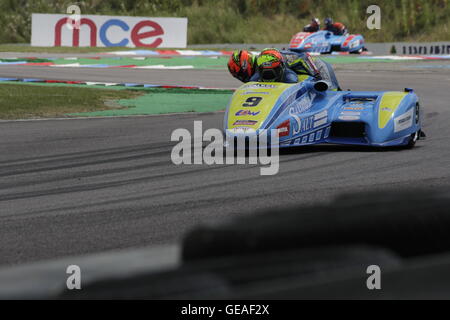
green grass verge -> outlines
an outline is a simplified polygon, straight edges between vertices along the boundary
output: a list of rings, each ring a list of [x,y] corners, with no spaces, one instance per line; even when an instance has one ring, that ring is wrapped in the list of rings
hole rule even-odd
[[[236,49],[234,47],[226,48],[200,47],[183,49],[177,48],[160,48],[134,47],[133,48],[127,47],[33,47],[28,44],[23,43],[21,44],[0,44],[0,52],[32,53],[50,53],[75,54],[82,53],[80,54],[101,53],[119,51],[149,50],[201,50],[224,51],[231,51]]]
[[[79,53],[83,54],[98,53],[102,53],[118,51],[152,50],[201,50],[224,51],[231,51],[236,49],[231,47],[227,48],[200,47],[180,49],[181,48],[163,48],[131,47],[33,47],[27,43],[22,43],[20,44],[0,44],[0,52],[6,52],[29,53],[50,53],[75,54]]]
[[[204,90],[175,88],[171,89],[157,88],[129,88],[121,86],[114,86],[110,87],[63,84],[31,83],[3,82],[0,86],[0,119],[5,120],[39,118],[66,117],[92,117],[144,115],[193,112],[211,112],[224,110],[232,94],[232,90]]]
[[[116,51],[120,51],[137,50],[137,48],[119,47],[112,48],[108,47],[104,48],[104,47],[95,48],[89,47],[81,47],[77,48],[69,47],[33,47],[29,45],[2,44],[0,44],[0,52],[16,52],[20,53],[24,52],[29,53],[86,53],[98,53]]]
[[[0,84],[0,119],[22,119],[35,118],[58,117],[64,116],[68,113],[81,112],[90,112],[124,107],[117,102],[117,100],[124,99],[132,99],[142,95],[142,92],[134,90],[121,90],[92,88],[68,87],[60,87],[56,90],[54,86],[42,86],[15,84]]]
[[[117,116],[143,115],[176,113],[199,112],[211,112],[223,110],[225,109],[232,95],[232,91],[228,90],[203,90],[181,89],[149,89],[147,93],[134,99],[125,99],[118,101],[119,104],[128,108],[92,112],[69,114],[72,116],[82,117]]]
[[[71,60],[59,59],[52,61],[56,64],[60,65],[78,63],[82,65],[103,64],[107,64],[111,66],[120,65],[152,66],[153,65],[164,65],[170,67],[191,65],[197,69],[226,69],[228,59],[228,56],[212,57],[189,57],[181,56],[183,57],[176,56],[169,59],[160,57],[146,57],[145,59],[141,59],[109,57],[102,58],[97,60],[95,59],[83,59]]]

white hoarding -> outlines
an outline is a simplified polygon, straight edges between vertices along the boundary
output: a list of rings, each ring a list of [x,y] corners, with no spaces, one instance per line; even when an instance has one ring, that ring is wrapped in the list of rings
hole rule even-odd
[[[114,47],[121,46],[125,47],[174,48],[185,48],[187,44],[187,18],[157,18],[135,17],[108,16],[92,15],[81,15],[78,22],[71,20],[70,16],[57,14],[32,14],[32,36],[31,45],[50,47],[56,46],[91,47]]]

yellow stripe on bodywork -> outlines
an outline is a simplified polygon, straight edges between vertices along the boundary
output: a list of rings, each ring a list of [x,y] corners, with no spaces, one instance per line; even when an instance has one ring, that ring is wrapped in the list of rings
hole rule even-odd
[[[302,82],[310,78],[310,76],[308,75],[298,75],[298,82]]]
[[[384,128],[392,117],[392,116],[399,106],[401,102],[408,93],[398,92],[388,92],[383,95],[379,106],[378,119],[378,125],[380,129]]]

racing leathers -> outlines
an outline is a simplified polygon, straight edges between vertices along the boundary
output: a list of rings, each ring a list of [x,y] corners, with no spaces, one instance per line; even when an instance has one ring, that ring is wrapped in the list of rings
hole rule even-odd
[[[333,32],[334,35],[344,35],[348,33],[348,31],[345,25],[341,23],[338,22],[328,25],[323,29],[327,31]]]
[[[317,32],[320,30],[320,26],[318,25],[309,24],[304,27],[303,31],[306,32],[312,33]]]

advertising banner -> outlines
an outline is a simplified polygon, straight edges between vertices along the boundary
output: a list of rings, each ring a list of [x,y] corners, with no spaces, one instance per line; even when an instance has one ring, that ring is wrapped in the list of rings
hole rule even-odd
[[[187,18],[158,18],[136,17],[107,16],[95,15],[81,15],[78,20],[71,19],[71,16],[59,14],[32,14],[32,36],[31,45],[34,46],[56,47],[60,46],[77,47],[137,47],[160,48],[186,48],[187,42]]]

